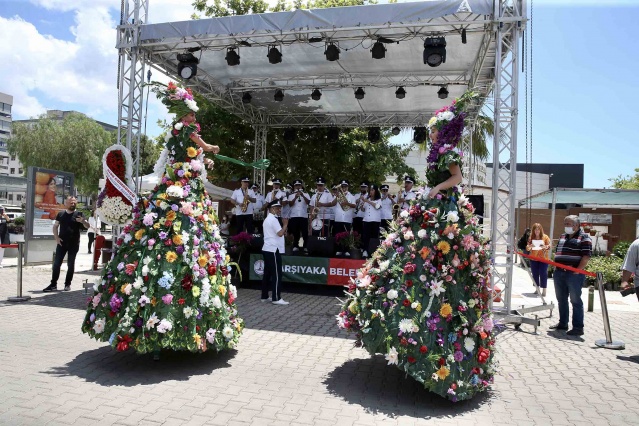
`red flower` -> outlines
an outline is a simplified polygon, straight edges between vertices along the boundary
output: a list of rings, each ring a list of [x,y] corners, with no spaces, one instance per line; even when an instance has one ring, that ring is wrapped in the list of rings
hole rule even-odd
[[[168,239],[168,238],[164,241],[164,245],[167,246],[171,246],[172,244],[172,243],[171,239]]]
[[[116,290],[114,285],[111,285],[108,290],[110,294],[114,294]]]
[[[408,342],[406,338],[402,338],[400,341],[400,345],[405,346],[409,345],[408,344]]]
[[[452,383],[450,387],[451,389],[456,390],[457,386],[456,383]]]
[[[408,307],[412,304],[411,303],[410,300],[406,299],[403,302],[403,306]]]
[[[199,325],[196,325],[196,331],[199,332],[201,328],[200,327]]]
[[[208,270],[208,274],[211,275],[215,275],[216,273],[216,266],[214,265],[209,265]]]
[[[224,277],[228,276],[228,270],[226,266],[222,266],[221,269],[222,274]]]
[[[445,358],[441,357],[443,358],[440,358],[438,362],[440,366],[442,366],[446,364],[446,362]]]
[[[480,346],[479,350],[478,351],[478,362],[482,364],[487,362],[487,361],[490,356],[490,350],[486,348]]]
[[[427,346],[423,345],[419,348],[420,353],[424,354],[427,353],[428,349]]]
[[[178,303],[179,305],[183,305],[185,303],[185,299],[184,298],[180,298],[179,300],[178,298]]]
[[[407,286],[408,287],[412,287],[413,285],[413,281],[411,280],[406,280],[406,282],[405,282]]]
[[[129,343],[133,341],[133,339],[128,335],[123,336],[125,337],[117,336],[118,343],[116,347],[117,351],[126,351],[129,347]]]
[[[186,292],[191,291],[192,287],[193,287],[192,276],[188,274],[181,280],[182,289],[183,288]]]
[[[112,318],[115,317],[116,313],[117,312],[109,311],[110,318],[111,316]]]
[[[416,362],[416,358],[412,357],[413,356],[408,356],[408,358],[407,358],[409,363],[414,363]]]
[[[416,264],[412,263],[407,263],[404,267],[404,273],[407,274],[413,273],[416,269]]]

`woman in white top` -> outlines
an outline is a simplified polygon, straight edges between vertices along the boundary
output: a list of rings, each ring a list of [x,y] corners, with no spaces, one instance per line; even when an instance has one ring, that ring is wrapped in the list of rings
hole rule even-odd
[[[224,237],[228,237],[229,235],[230,224],[228,220],[226,215],[224,215],[219,225],[220,234]]]
[[[90,218],[89,217],[88,239],[89,237],[88,248],[88,253],[91,254],[92,252],[92,247],[95,239],[100,233],[101,226],[101,222],[99,218],[95,209],[94,209]]]
[[[368,251],[371,238],[378,239],[380,230],[379,230],[381,223],[381,209],[382,207],[381,196],[377,185],[371,184],[369,191],[368,197],[363,200],[362,210],[364,210],[362,243],[363,245],[363,256],[368,258]]]
[[[288,222],[287,218],[282,219],[282,225],[281,227],[277,217],[281,215],[282,206],[278,198],[269,205],[268,213],[263,225],[264,231],[264,244],[262,250],[264,261],[264,273],[262,283],[262,290],[261,301],[265,302],[269,300],[269,288],[272,295],[272,304],[279,305],[287,305],[290,303],[281,298],[282,270],[282,264],[281,255],[285,250],[284,236],[287,230]]]

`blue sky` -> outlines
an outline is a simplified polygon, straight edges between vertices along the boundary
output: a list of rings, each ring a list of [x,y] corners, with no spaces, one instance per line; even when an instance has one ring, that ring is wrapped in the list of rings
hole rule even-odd
[[[607,187],[612,176],[632,174],[639,165],[636,101],[639,97],[639,52],[636,27],[639,20],[639,0],[596,1],[592,0],[535,0],[533,60],[533,163],[585,163],[585,187]],[[14,95],[14,119],[24,118],[41,113],[45,109],[73,109],[81,111],[99,120],[115,124],[117,120],[117,93],[115,87],[117,60],[114,29],[120,2],[116,0],[0,0],[0,34],[4,47],[0,46],[3,65],[0,69],[0,91]],[[189,0],[150,0],[150,20],[156,22],[185,19],[193,12],[187,7],[176,8],[170,6],[190,4]],[[525,161],[523,82],[521,78],[518,161]],[[165,117],[164,112],[152,106],[149,111],[149,133],[158,132],[155,121]]]

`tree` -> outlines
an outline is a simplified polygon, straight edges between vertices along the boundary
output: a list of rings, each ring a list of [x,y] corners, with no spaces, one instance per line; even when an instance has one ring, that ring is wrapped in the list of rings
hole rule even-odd
[[[475,123],[475,127],[471,129],[472,130],[463,137],[469,144],[472,136],[472,155],[483,161],[489,158],[490,153],[486,141],[494,136],[494,123],[493,119],[485,115],[481,114],[478,115]]]
[[[624,177],[620,175],[615,178],[607,179],[612,182],[612,187],[619,189],[639,189],[639,168],[635,168],[635,172],[634,176],[628,175]]]
[[[158,141],[149,138],[143,134],[140,139],[140,175],[143,176],[152,173],[154,170],[154,166],[162,150],[163,144],[163,138],[162,143],[158,143]],[[110,132],[110,145],[117,144],[117,132]],[[135,161],[137,154],[137,150],[134,141],[131,151],[132,159]],[[135,168],[132,169],[133,175],[136,173]]]
[[[8,150],[11,155],[16,155],[25,168],[32,166],[58,170],[73,173],[75,177],[75,183],[80,192],[86,195],[96,194],[98,190],[98,181],[102,176],[102,154],[111,143],[111,135],[93,120],[80,113],[74,113],[66,116],[62,121],[50,119],[45,115],[41,116],[38,121],[31,125],[15,123],[12,136],[8,142]]]

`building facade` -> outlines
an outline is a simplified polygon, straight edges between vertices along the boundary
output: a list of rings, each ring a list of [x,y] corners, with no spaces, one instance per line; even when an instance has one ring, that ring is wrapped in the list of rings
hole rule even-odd
[[[11,156],[8,152],[7,142],[10,137],[13,123],[12,118],[13,96],[0,92],[0,176],[18,177],[22,177],[24,172],[22,165],[15,156]],[[5,205],[21,205],[24,201],[25,192],[18,192],[10,191],[5,188],[0,187],[0,204]]]

